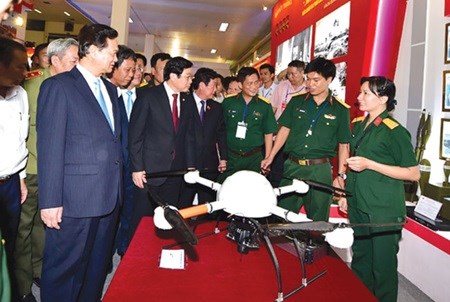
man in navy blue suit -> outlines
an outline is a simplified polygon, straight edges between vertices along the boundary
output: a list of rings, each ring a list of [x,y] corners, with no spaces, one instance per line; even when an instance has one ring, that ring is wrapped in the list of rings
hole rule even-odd
[[[216,83],[217,73],[213,70],[209,68],[201,68],[196,71],[191,87],[193,91],[189,96],[188,101],[193,103],[197,109],[194,113],[194,123],[196,150],[195,164],[196,168],[202,171],[202,176],[214,181],[216,181],[219,174],[226,170],[227,155],[226,128],[221,104],[216,102],[212,99],[216,90]],[[216,192],[209,188],[198,184],[190,184],[184,183],[181,197],[180,208],[191,206],[195,195],[197,193],[199,204],[216,200]]]
[[[37,135],[38,161],[41,217],[47,228],[41,284],[41,301],[100,301],[111,253],[120,202],[122,167],[123,161],[120,138],[121,132],[117,90],[110,82],[101,79],[101,75],[111,71],[117,59],[116,54],[118,50],[117,31],[105,25],[93,24],[82,28],[79,35],[79,64],[70,71],[52,77],[43,82],[38,99],[37,122]]]
[[[129,228],[132,211],[132,198],[135,187],[131,177],[131,171],[129,167],[128,140],[128,129],[129,119],[136,96],[136,91],[135,86],[140,84],[142,73],[139,73],[139,79],[135,78],[137,56],[133,50],[123,45],[119,45],[119,50],[117,54],[118,61],[116,62],[112,72],[107,74],[108,79],[117,87],[119,98],[119,109],[121,120],[121,138],[124,163],[123,170],[123,201],[119,216],[119,222],[114,251],[117,247],[117,253],[121,256],[123,256],[128,247],[130,239]]]

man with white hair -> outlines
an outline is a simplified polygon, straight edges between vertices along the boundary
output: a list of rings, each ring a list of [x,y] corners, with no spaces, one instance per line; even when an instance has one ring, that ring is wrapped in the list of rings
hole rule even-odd
[[[37,70],[27,73],[24,87],[28,94],[29,99],[30,121],[30,130],[27,142],[27,147],[29,151],[29,157],[27,165],[27,176],[29,193],[26,201],[22,206],[14,256],[16,265],[14,273],[16,277],[19,297],[23,301],[35,301],[31,291],[33,282],[40,287],[40,282],[43,254],[45,232],[43,223],[38,212],[37,161],[36,134],[36,123],[37,99],[40,87],[43,81],[48,78],[55,75],[72,69],[78,63],[78,42],[74,39],[70,38],[53,40],[47,47],[47,53],[50,63],[50,67],[46,69]]]

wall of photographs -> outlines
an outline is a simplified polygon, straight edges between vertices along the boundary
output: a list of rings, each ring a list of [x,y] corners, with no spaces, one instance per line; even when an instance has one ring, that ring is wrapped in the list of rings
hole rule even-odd
[[[286,68],[290,61],[297,59],[307,62],[316,57],[322,56],[334,61],[337,68],[337,75],[330,87],[335,95],[352,106],[351,115],[356,117],[362,113],[354,106],[359,89],[359,77],[370,75],[383,75],[393,78],[395,73],[395,69],[406,6],[406,0],[306,0],[299,1],[291,0],[280,0],[274,7],[272,13],[272,63],[275,67],[277,73]],[[380,62],[381,66],[377,66],[376,62]]]

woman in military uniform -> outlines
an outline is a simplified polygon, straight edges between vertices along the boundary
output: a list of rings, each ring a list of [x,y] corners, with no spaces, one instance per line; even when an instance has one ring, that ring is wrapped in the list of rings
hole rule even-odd
[[[379,301],[396,301],[398,288],[397,265],[397,256],[402,227],[401,223],[405,221],[406,215],[403,180],[416,181],[420,178],[419,169],[415,158],[408,131],[389,115],[396,105],[394,83],[384,77],[369,77],[361,79],[361,88],[358,97],[360,110],[368,112],[367,117],[354,118],[351,145],[352,156],[347,160],[349,171],[346,183],[346,189],[352,193],[352,197],[338,201],[341,209],[348,212],[351,223],[367,223],[378,224],[393,223],[395,226],[383,227],[362,227],[354,228],[355,234],[355,241],[352,248],[353,252],[352,269],[367,287],[372,291]]]

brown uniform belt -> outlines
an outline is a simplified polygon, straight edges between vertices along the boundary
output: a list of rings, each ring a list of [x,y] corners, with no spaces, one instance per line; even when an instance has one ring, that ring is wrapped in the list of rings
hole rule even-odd
[[[304,166],[315,165],[324,163],[329,162],[329,158],[308,159],[301,159],[296,157],[292,155],[289,155],[289,159],[299,165]]]
[[[246,152],[231,150],[230,148],[228,151],[233,154],[237,155],[241,157],[249,157],[259,152],[261,152],[262,148],[260,147],[258,147]]]

